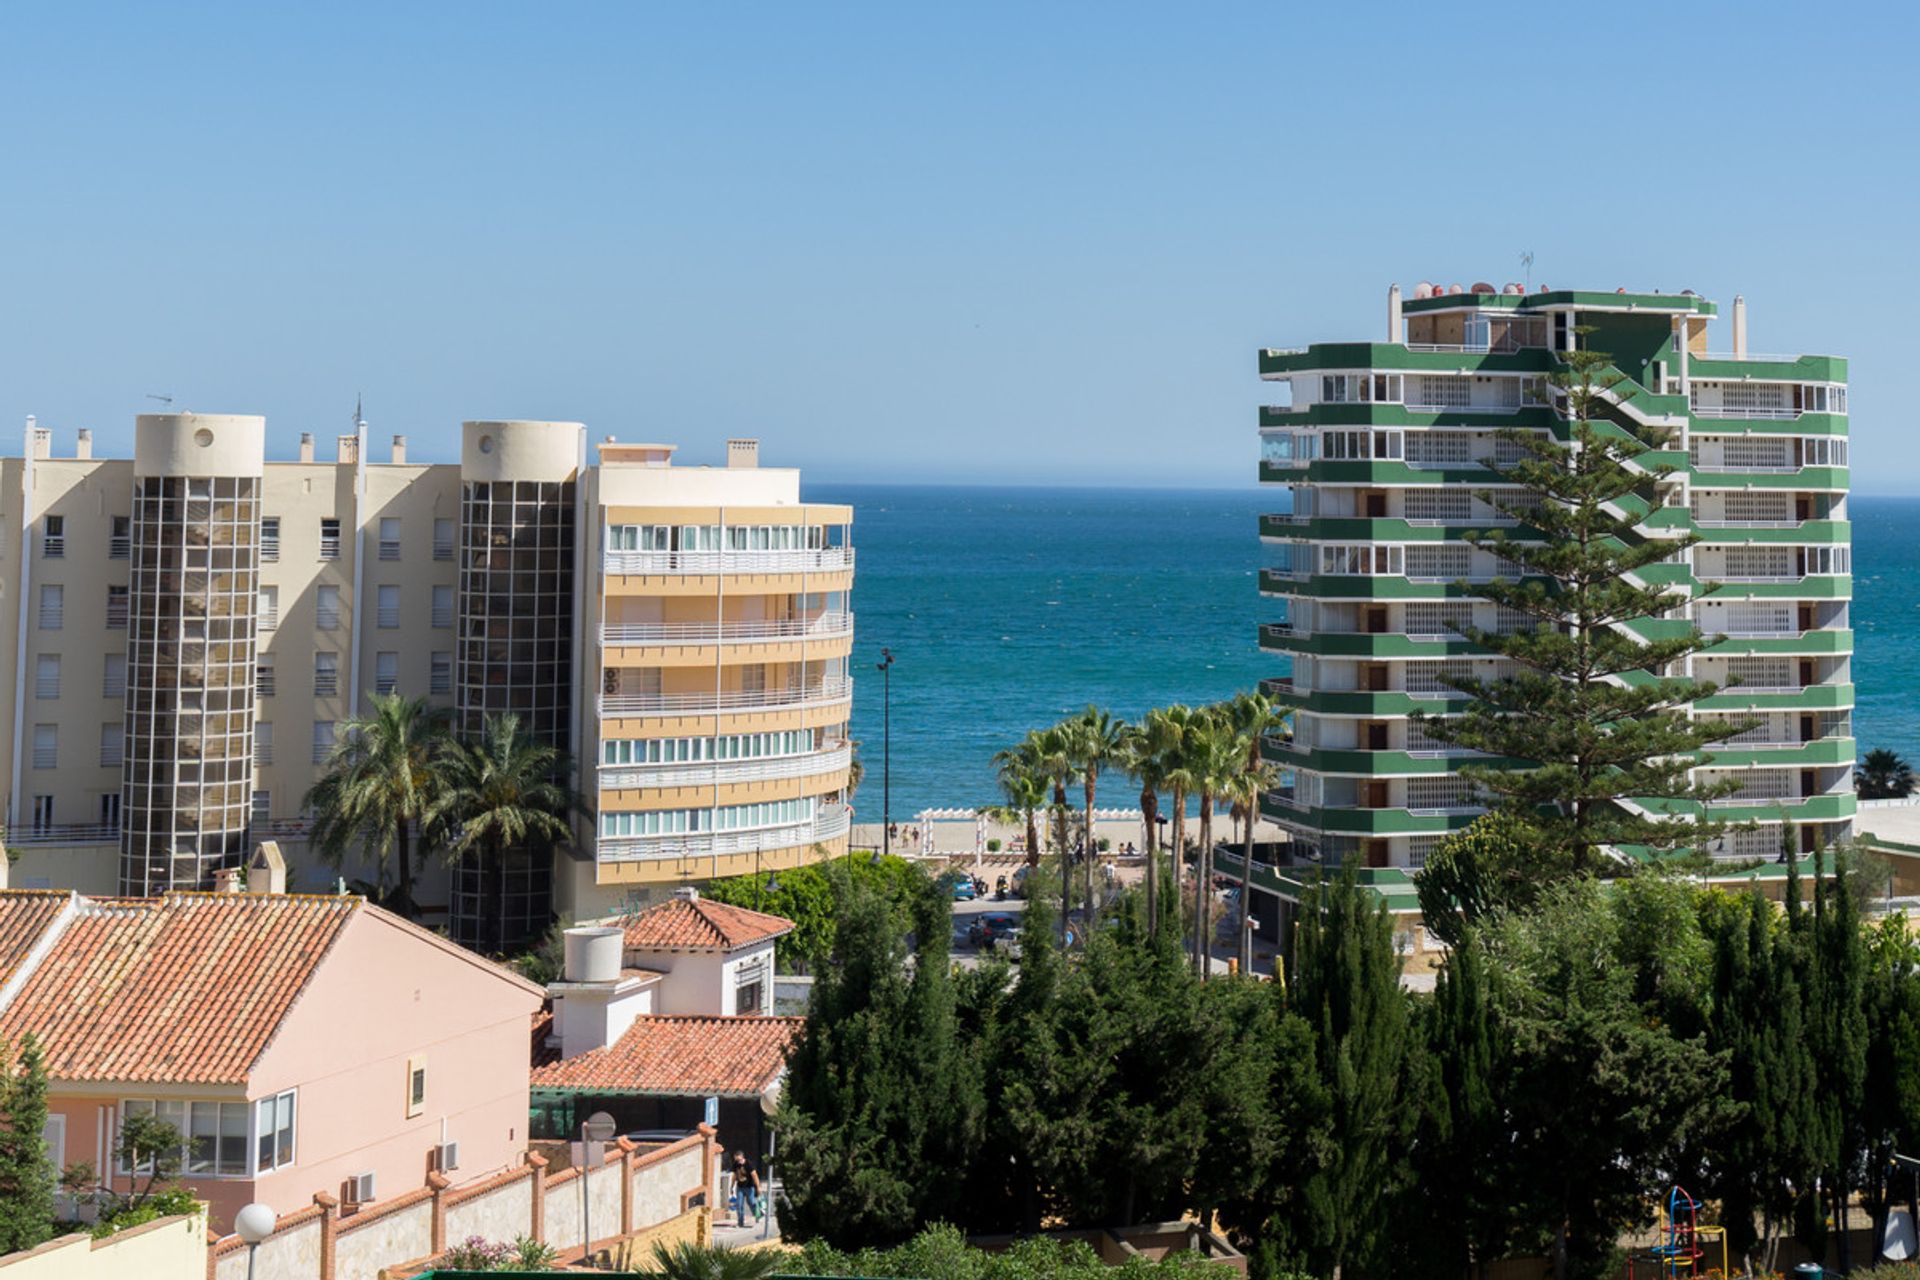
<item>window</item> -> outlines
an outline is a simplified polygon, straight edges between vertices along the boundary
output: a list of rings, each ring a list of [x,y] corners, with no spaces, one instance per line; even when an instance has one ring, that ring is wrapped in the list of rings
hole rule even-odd
[[[377,589],[377,626],[382,629],[397,629],[400,621],[400,588],[396,585],[379,585]],[[441,588],[435,588],[436,592]]]
[[[102,695],[106,697],[123,697],[126,690],[126,659],[124,654],[107,654],[104,660]]]
[[[111,629],[127,629],[129,622],[129,588],[125,586],[108,586],[106,601],[106,628]]]
[[[61,659],[59,654],[42,654],[36,656],[35,695],[37,699],[57,699],[60,695],[60,681]]]
[[[265,825],[269,820],[271,805],[271,792],[263,790],[253,790],[251,798],[251,821],[257,825]]]
[[[323,518],[320,522],[319,557],[322,560],[337,560],[341,552],[341,535],[340,520],[336,518]]]
[[[735,993],[735,1014],[741,1016],[759,1014],[763,1012],[764,999],[763,994],[764,988],[760,978],[757,974],[753,979],[739,986]]]
[[[46,834],[54,827],[54,797],[50,795],[33,795],[31,802],[31,830],[37,834]]]
[[[271,1098],[263,1098],[257,1102],[255,1119],[256,1147],[255,1173],[263,1173],[291,1165],[294,1159],[295,1091],[288,1091]]]
[[[52,724],[36,724],[33,729],[32,752],[32,766],[37,769],[53,769],[58,767],[58,739],[57,726]]]
[[[263,586],[259,588],[258,599],[257,628],[261,631],[271,631],[277,628],[279,615],[278,606],[278,588],[273,586]]]
[[[1848,465],[1846,440],[1840,439],[1814,437],[1803,440],[1805,465],[1844,467]]]
[[[1472,494],[1466,490],[1449,488],[1416,488],[1407,490],[1404,498],[1406,519],[1414,523],[1463,523],[1471,520]]]
[[[409,1058],[406,1065],[406,1117],[413,1118],[423,1113],[425,1108],[427,1084],[427,1064],[425,1055],[416,1055]]]
[[[264,653],[257,655],[255,671],[256,698],[272,697],[275,693],[275,660],[274,655]]]
[[[111,529],[108,554],[110,559],[126,559],[130,557],[131,521],[129,516],[113,516],[111,520]]]
[[[1406,433],[1406,460],[1412,464],[1468,464],[1472,459],[1473,434],[1467,432],[1455,431],[1423,431]]]
[[[43,556],[49,559],[63,557],[65,544],[64,527],[64,516],[50,515],[43,520]]]
[[[100,795],[99,811],[101,828],[110,832],[118,832],[120,828],[122,799],[120,791]]]
[[[276,517],[263,517],[261,521],[261,533],[260,554],[262,562],[278,562],[280,555],[280,519]]]
[[[53,584],[42,584],[39,594],[39,630],[61,630],[63,626],[64,600],[64,586]]]
[[[332,753],[335,743],[335,721],[315,721],[313,725],[312,746],[312,761],[317,764],[324,764]]]
[[[316,696],[332,696],[338,693],[338,653],[322,651],[315,654],[314,667],[314,692]]]
[[[436,628],[451,628],[453,624],[454,600],[454,588],[450,586],[437,586],[432,587],[431,606],[431,625]]]
[[[430,679],[429,692],[435,694],[451,693],[452,679],[452,652],[436,651],[431,654],[430,663]]]
[[[102,767],[117,767],[122,764],[124,751],[124,724],[118,721],[101,724],[100,736],[99,762]]]
[[[121,1116],[154,1115],[175,1127],[182,1137],[182,1148],[178,1155],[181,1172],[193,1175],[240,1178],[247,1174],[246,1159],[248,1104],[244,1102],[159,1101],[131,1099],[122,1102]],[[122,1160],[118,1169],[123,1175],[135,1172]],[[151,1162],[142,1164],[141,1173],[151,1168]]]
[[[257,722],[254,727],[254,761],[256,765],[270,765],[273,761],[273,745],[274,739],[273,722]]]
[[[375,692],[379,694],[393,694],[397,686],[398,652],[384,651],[376,654]]]
[[[322,630],[336,630],[340,625],[340,590],[338,586],[322,585],[316,590],[316,628]]]
[[[378,558],[382,560],[395,561],[401,559],[401,520],[395,517],[381,517],[379,524]]]
[[[456,525],[452,519],[439,518],[433,521],[433,559],[445,561],[453,559],[454,555]]]

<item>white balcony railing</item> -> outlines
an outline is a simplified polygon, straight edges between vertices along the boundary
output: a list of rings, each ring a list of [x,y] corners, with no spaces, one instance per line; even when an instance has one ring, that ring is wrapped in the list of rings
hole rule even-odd
[[[597,858],[601,861],[647,861],[730,855],[782,849],[813,844],[847,834],[851,814],[845,805],[822,805],[811,821],[738,831],[689,833],[641,837],[610,837],[597,840]]]
[[[842,702],[851,699],[852,683],[850,678],[837,677],[802,686],[798,685],[777,689],[600,695],[598,702],[602,716],[647,715],[671,715],[760,710],[790,710]]]
[[[43,824],[8,831],[8,845],[19,846],[25,845],[102,844],[118,842],[119,826],[111,824]]]
[[[601,640],[603,644],[633,645],[754,643],[790,639],[819,639],[845,637],[853,632],[853,614],[843,612],[823,614],[813,618],[677,624],[608,624],[601,627]]]
[[[1694,404],[1690,407],[1692,413],[1698,417],[1731,420],[1757,420],[1780,421],[1794,420],[1801,416],[1802,410],[1789,407],[1723,407]]]
[[[851,747],[844,745],[802,755],[754,759],[649,765],[602,765],[597,779],[602,790],[720,785],[817,776],[844,771],[851,761]]]
[[[854,565],[854,550],[850,546],[813,549],[764,551],[607,551],[603,557],[603,572],[615,575],[642,574],[648,575],[824,572],[852,569]]]

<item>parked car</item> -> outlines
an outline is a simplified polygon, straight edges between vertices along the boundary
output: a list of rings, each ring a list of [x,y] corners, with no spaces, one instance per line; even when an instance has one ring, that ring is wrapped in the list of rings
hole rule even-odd
[[[950,872],[941,877],[941,882],[954,901],[972,901],[978,896],[974,878],[964,873]]]
[[[990,912],[982,915],[979,919],[981,924],[1000,940],[1018,936],[1022,926],[1020,917],[1014,914],[1003,912]]]

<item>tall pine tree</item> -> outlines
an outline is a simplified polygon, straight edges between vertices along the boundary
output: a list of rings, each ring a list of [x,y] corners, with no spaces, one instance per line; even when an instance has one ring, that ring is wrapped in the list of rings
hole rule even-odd
[[[14,1047],[0,1040],[0,1255],[35,1247],[51,1237],[54,1212],[55,1172],[49,1160],[43,1135],[48,1113],[47,1080],[43,1055],[34,1037],[29,1033]]]
[[[1524,490],[1491,490],[1479,496],[1501,513],[1537,531],[1537,537],[1512,537],[1500,530],[1468,535],[1467,541],[1508,561],[1512,576],[1470,586],[1472,593],[1528,617],[1534,625],[1520,630],[1459,628],[1475,645],[1514,664],[1515,673],[1494,679],[1450,678],[1447,682],[1473,699],[1462,715],[1415,718],[1432,737],[1528,765],[1523,767],[1467,766],[1459,771],[1540,827],[1544,855],[1563,855],[1575,872],[1593,871],[1607,846],[1696,847],[1718,829],[1698,819],[1701,803],[1731,790],[1734,784],[1700,786],[1689,777],[1697,752],[1747,727],[1688,718],[1687,708],[1714,686],[1671,674],[1685,659],[1719,641],[1666,618],[1690,599],[1663,561],[1697,541],[1698,536],[1652,537],[1642,521],[1667,499],[1664,483],[1677,467],[1649,456],[1669,444],[1657,431],[1608,418],[1625,382],[1602,352],[1571,351],[1551,379],[1560,391],[1567,442],[1529,431],[1503,433],[1522,453],[1516,461],[1485,463],[1495,476]]]

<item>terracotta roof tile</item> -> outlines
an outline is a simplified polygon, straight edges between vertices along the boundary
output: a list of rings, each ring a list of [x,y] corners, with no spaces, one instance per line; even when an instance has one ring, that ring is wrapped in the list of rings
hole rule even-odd
[[[530,1077],[533,1088],[693,1096],[756,1096],[780,1074],[790,1045],[805,1021],[797,1017],[733,1017],[670,1015],[641,1016],[615,1044],[560,1061],[535,1066]]]
[[[75,896],[70,890],[13,890],[0,893],[0,986],[4,986],[22,961],[26,959],[47,928]]]
[[[753,943],[781,936],[795,928],[792,920],[702,898],[688,899],[675,898],[620,920],[626,947],[665,950],[734,950]]]
[[[81,899],[71,920],[0,1015],[0,1036],[12,1038],[31,1030],[47,1049],[49,1075],[60,1080],[166,1081],[188,1083],[242,1083],[330,947],[363,901],[357,897],[174,893],[155,899]]]

